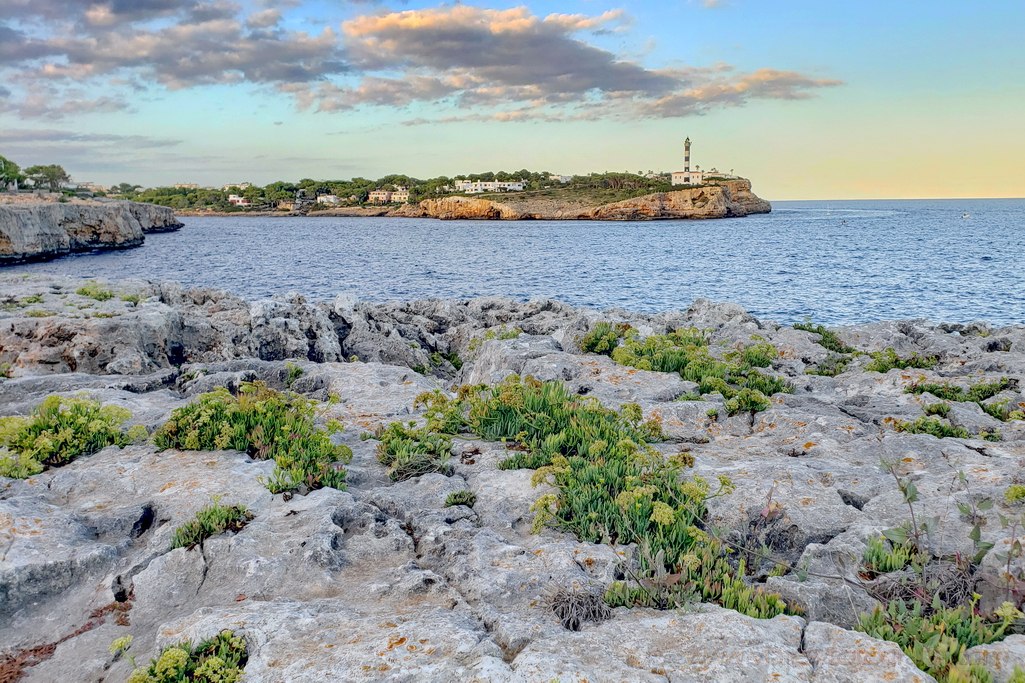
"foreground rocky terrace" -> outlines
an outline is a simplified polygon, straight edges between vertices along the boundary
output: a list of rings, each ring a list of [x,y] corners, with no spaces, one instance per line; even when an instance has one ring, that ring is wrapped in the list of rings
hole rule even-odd
[[[579,310],[555,302],[488,299],[371,305],[344,298],[322,305],[294,296],[252,303],[218,291],[142,282],[88,283],[63,278],[1,278],[0,359],[9,378],[0,383],[0,415],[26,415],[49,394],[80,395],[131,410],[130,424],[154,430],[203,392],[256,380],[324,402],[318,420],[338,419],[345,429],[331,438],[352,449],[345,491],[327,488],[274,496],[263,483],[275,466],[237,451],[159,451],[151,442],[108,448],[25,479],[0,478],[0,651],[2,680],[124,680],[168,644],[209,637],[226,628],[244,636],[249,653],[244,680],[717,681],[932,681],[896,645],[851,629],[880,595],[864,572],[865,547],[883,531],[907,524],[910,512],[899,483],[914,482],[916,520],[933,519],[927,545],[935,558],[972,557],[981,542],[995,546],[969,573],[982,610],[998,607],[1025,568],[1012,543],[1023,532],[1002,526],[998,517],[1019,518],[1023,509],[1006,490],[1024,482],[1025,422],[1015,417],[1025,379],[1025,329],[899,322],[836,329],[836,340],[860,352],[839,354],[823,347],[823,335],[754,319],[737,306],[698,301],[688,311],[655,315]],[[662,424],[664,439],[652,445],[666,456],[689,452],[695,476],[730,478],[735,490],[708,502],[708,526],[750,554],[748,577],[804,613],[760,620],[716,605],[695,603],[674,610],[616,607],[609,619],[568,630],[551,608],[556,590],[600,591],[624,576],[623,562],[636,561],[636,546],[588,543],[548,527],[534,534],[532,504],[552,487],[532,485],[532,470],[499,468],[510,446],[468,434],[454,440],[449,469],[394,482],[376,456],[376,430],[394,421],[419,420],[416,395],[466,384],[496,384],[512,374],[556,381],[613,409],[633,402]],[[692,327],[705,331],[714,356],[765,343],[775,350],[761,374],[789,381],[793,393],[774,393],[766,410],[729,412],[727,400],[678,374],[637,369],[579,347],[598,322],[629,323],[640,338]],[[241,531],[213,536],[192,549],[170,549],[173,532],[215,499],[246,505],[254,517]],[[1001,642],[970,648],[963,660],[983,662],[995,681],[1010,681],[1015,665],[1025,665],[1025,636],[1011,635]],[[952,400],[906,390],[924,383],[1000,387],[981,401]],[[897,359],[931,359],[927,367],[869,370],[888,348]],[[954,437],[899,431],[929,413]],[[451,493],[472,490],[475,504],[445,506]],[[806,373],[834,367],[840,354],[848,365],[835,377]],[[111,655],[110,643],[131,634],[128,652]]]

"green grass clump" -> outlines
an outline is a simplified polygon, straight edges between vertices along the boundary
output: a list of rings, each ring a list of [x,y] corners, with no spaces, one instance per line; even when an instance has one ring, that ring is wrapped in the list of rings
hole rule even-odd
[[[830,351],[840,354],[848,354],[855,353],[857,350],[843,343],[835,333],[820,325],[814,325],[809,321],[793,325],[794,329],[805,331],[819,335],[820,339],[816,343]]]
[[[870,354],[872,359],[864,368],[868,371],[873,371],[881,373],[885,373],[892,369],[930,369],[938,363],[938,358],[934,356],[922,356],[916,353],[906,357],[899,356],[894,349],[888,348],[883,351]]]
[[[631,326],[625,323],[615,324],[605,321],[601,321],[596,323],[580,341],[580,347],[584,352],[610,356]]]
[[[166,648],[148,666],[136,668],[128,678],[128,683],[183,683],[187,682],[220,683],[237,683],[242,680],[244,668],[248,661],[248,652],[244,638],[229,630],[224,630],[215,636],[194,646],[188,640]]]
[[[0,476],[24,478],[40,473],[46,468],[64,465],[79,457],[92,454],[110,445],[122,447],[145,434],[145,428],[134,428],[125,433],[121,425],[131,417],[129,410],[116,406],[104,406],[90,399],[74,397],[49,396],[40,403],[28,417],[15,416],[0,418]]]
[[[42,309],[31,309],[33,310],[26,311],[24,315],[31,318],[42,318],[53,317],[57,315],[56,312],[48,310]]]
[[[471,432],[485,440],[510,442],[514,453],[500,465],[503,469],[536,468],[532,481],[552,485],[557,492],[543,495],[533,504],[535,532],[547,526],[573,533],[580,540],[592,543],[635,544],[644,549],[639,565],[647,577],[677,576],[671,594],[713,601],[757,617],[771,617],[789,610],[779,597],[747,585],[728,560],[724,546],[704,530],[707,501],[732,489],[725,477],[713,485],[699,476],[685,476],[694,459],[687,453],[666,458],[650,444],[663,437],[660,422],[644,419],[640,405],[627,404],[617,411],[602,406],[597,400],[571,393],[564,384],[512,376],[495,386],[463,387],[454,400],[437,393],[424,395],[417,402],[427,406],[425,429],[440,428]],[[660,599],[646,581],[624,584],[622,591],[606,596],[611,604],[651,604],[665,608],[676,602]]]
[[[1025,404],[1018,404],[1018,408],[1013,408],[1009,400],[1002,400],[989,403],[979,403],[982,410],[994,418],[1004,422],[1015,420],[1025,420]]]
[[[833,377],[837,376],[845,371],[850,361],[850,357],[834,353],[831,353],[822,361],[815,366],[810,367],[805,370],[805,374]]]
[[[508,340],[518,338],[522,333],[521,329],[517,327],[508,328],[504,325],[497,328],[488,328],[483,335],[472,338],[469,343],[468,349],[471,353],[479,350],[483,343],[487,341],[498,340]]]
[[[476,502],[476,494],[470,490],[463,490],[450,493],[446,498],[445,507],[464,506],[472,508]]]
[[[76,289],[76,294],[100,301],[106,301],[113,298],[114,294],[112,291],[103,287],[93,280]]]
[[[216,498],[212,504],[199,510],[192,520],[177,528],[173,533],[171,549],[182,548],[191,549],[211,537],[229,531],[237,533],[254,517],[243,505],[222,506]]]
[[[326,431],[315,426],[315,402],[294,394],[274,391],[261,382],[243,382],[237,397],[222,388],[200,395],[196,401],[173,411],[171,417],[155,434],[154,441],[160,449],[174,448],[184,450],[235,450],[245,452],[256,459],[272,459],[277,465],[266,485],[274,493],[297,490],[301,486],[311,489],[329,487],[344,490],[346,472],[335,463],[348,463],[353,454],[347,446],[331,444],[330,436],[338,427],[337,423],[330,423]]]
[[[863,566],[869,577],[873,578],[878,575],[898,571],[910,565],[915,557],[915,551],[912,543],[907,543],[896,545],[884,537],[880,536],[870,539],[863,554]]]
[[[124,302],[133,304],[134,305],[138,305],[141,301],[142,298],[140,294],[134,293],[129,294],[125,294],[121,295],[120,300]]]
[[[708,350],[708,334],[694,328],[682,328],[665,335],[652,335],[640,341],[629,331],[621,344],[613,350],[612,357],[619,364],[645,370],[679,373],[683,379],[698,383],[699,394],[720,393],[727,402],[744,392],[744,401],[751,399],[754,391],[769,396],[778,393],[793,393],[793,385],[784,379],[761,373],[756,368],[769,366],[779,353],[772,345],[765,342],[757,342],[725,355],[722,359],[713,357]]]
[[[966,649],[1003,640],[1022,614],[1009,603],[1005,603],[991,618],[984,617],[979,612],[975,601],[955,607],[946,607],[937,599],[928,610],[918,601],[908,604],[901,601],[891,601],[886,608],[878,607],[870,614],[862,615],[857,629],[871,636],[896,643],[921,670],[929,674],[941,683],[980,683],[995,680],[983,667],[970,665],[962,659]]]
[[[427,427],[417,427],[415,423],[406,424],[394,422],[380,429],[376,435],[380,442],[377,447],[377,456],[379,461],[388,468],[389,477],[394,481],[402,481],[429,473],[449,474],[451,470],[449,463],[452,445],[451,436],[434,432]]]
[[[915,394],[929,393],[943,400],[951,401],[980,403],[1015,385],[1014,380],[1005,377],[993,382],[986,382],[974,384],[966,388],[961,387],[947,383],[916,383],[906,388],[904,392]]]
[[[25,306],[33,304],[38,304],[43,303],[44,299],[43,295],[40,294],[36,294],[25,297],[19,301],[20,305]]]
[[[928,416],[932,416],[947,417],[951,411],[951,407],[949,403],[936,403],[925,406],[924,412]]]
[[[941,438],[959,438],[966,439],[971,438],[971,434],[966,429],[954,426],[945,421],[935,417],[923,416],[914,421],[895,421],[895,429],[900,432],[915,434],[929,434]]]

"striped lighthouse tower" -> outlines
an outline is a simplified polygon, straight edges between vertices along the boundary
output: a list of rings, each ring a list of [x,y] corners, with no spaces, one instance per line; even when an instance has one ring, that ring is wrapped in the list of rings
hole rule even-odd
[[[690,173],[690,158],[691,142],[688,136],[684,142],[685,147],[684,168],[684,173]]]

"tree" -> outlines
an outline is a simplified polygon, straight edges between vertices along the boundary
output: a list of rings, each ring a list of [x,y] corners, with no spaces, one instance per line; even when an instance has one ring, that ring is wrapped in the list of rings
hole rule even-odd
[[[24,173],[33,183],[35,187],[47,186],[53,192],[60,192],[62,185],[70,181],[70,177],[61,165],[37,165],[25,169]]]
[[[136,190],[141,189],[141,186],[124,182],[117,185],[111,189],[112,192],[118,194],[127,196],[133,194]]]
[[[9,185],[13,184],[17,190],[17,183],[23,179],[18,165],[2,156],[0,156],[0,191],[4,190]]]

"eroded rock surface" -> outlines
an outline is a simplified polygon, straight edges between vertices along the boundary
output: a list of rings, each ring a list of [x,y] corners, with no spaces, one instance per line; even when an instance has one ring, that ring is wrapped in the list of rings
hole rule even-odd
[[[257,379],[325,402],[321,419],[339,418],[346,429],[332,438],[353,448],[346,491],[324,489],[287,498],[270,494],[261,482],[273,466],[238,452],[159,452],[151,445],[111,448],[25,480],[0,479],[0,656],[46,649],[22,680],[121,681],[132,666],[107,650],[114,638],[133,635],[132,655],[143,664],[166,644],[236,628],[250,647],[246,681],[390,680],[547,681],[929,681],[896,646],[847,629],[877,603],[862,587],[861,558],[869,538],[907,521],[907,507],[884,460],[917,485],[919,515],[940,519],[932,546],[942,555],[972,554],[971,522],[956,505],[995,501],[980,538],[1006,548],[1012,540],[994,516],[1022,513],[1002,495],[1010,484],[1024,483],[1025,421],[998,421],[973,403],[953,401],[949,419],[970,431],[969,439],[896,432],[893,419],[916,420],[938,398],[904,391],[918,381],[967,385],[1008,378],[1001,400],[1025,403],[1025,329],[934,325],[920,321],[841,328],[839,338],[865,352],[889,348],[938,358],[930,370],[865,371],[868,356],[855,356],[836,378],[804,374],[830,356],[814,334],[756,319],[734,305],[698,301],[688,311],[651,315],[580,310],[552,301],[515,302],[498,298],[371,305],[343,298],[324,305],[293,296],[253,303],[220,292],[141,282],[104,283],[116,294],[104,302],[77,294],[78,280],[2,280],[6,309],[0,322],[0,361],[12,364],[14,377],[0,382],[0,415],[27,414],[45,395],[80,393],[131,409],[134,423],[155,428],[175,409],[205,391]],[[774,562],[752,563],[750,577],[804,609],[804,616],[757,620],[710,604],[669,611],[618,608],[607,621],[568,632],[549,606],[553,587],[602,588],[620,576],[619,563],[637,548],[590,544],[551,529],[532,534],[530,505],[547,489],[532,486],[530,470],[500,470],[507,446],[475,439],[456,440],[450,473],[391,482],[365,435],[394,420],[416,420],[415,395],[464,383],[494,383],[513,373],[563,381],[571,390],[615,407],[631,401],[662,421],[668,440],[655,446],[668,456],[689,450],[696,475],[730,477],[737,489],[710,503],[710,522],[738,546],[767,549],[794,569],[775,577]],[[729,417],[719,394],[694,397],[696,385],[673,374],[632,369],[579,350],[579,338],[597,319],[630,322],[643,336],[692,325],[708,330],[716,354],[764,339],[780,352],[766,373],[787,378],[796,392],[775,395],[768,411]],[[255,517],[240,533],[217,536],[192,549],[170,549],[171,532],[214,497],[248,506]],[[1006,679],[1025,655],[1021,636],[968,652]],[[999,562],[986,558],[979,589],[989,606],[1003,599]],[[468,488],[477,495],[474,507],[444,505],[448,495]],[[58,313],[42,319],[24,315],[35,308]],[[1000,442],[980,437],[999,429]]]

